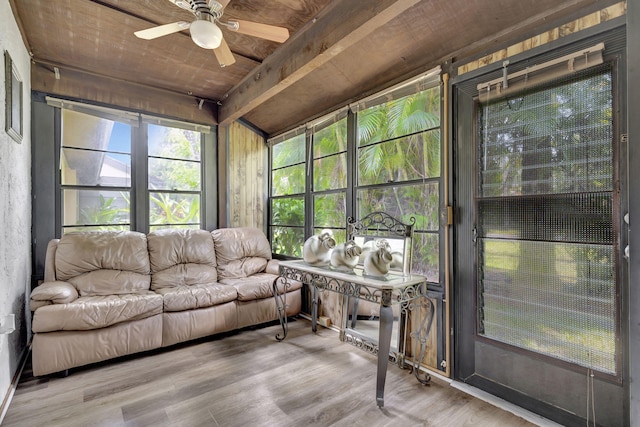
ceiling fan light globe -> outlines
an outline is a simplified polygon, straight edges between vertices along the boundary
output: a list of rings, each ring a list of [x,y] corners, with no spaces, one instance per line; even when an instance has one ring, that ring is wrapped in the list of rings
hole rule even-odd
[[[206,49],[215,49],[219,47],[223,37],[222,32],[219,27],[210,21],[204,20],[195,20],[190,27],[190,32],[192,40],[199,46]]]

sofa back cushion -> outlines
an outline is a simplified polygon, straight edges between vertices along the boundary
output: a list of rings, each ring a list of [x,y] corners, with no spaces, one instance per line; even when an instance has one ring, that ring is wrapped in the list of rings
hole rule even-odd
[[[232,278],[240,278],[264,271],[268,261],[271,259],[271,249],[268,240],[264,234],[260,229],[252,227],[239,227],[235,228],[226,228],[215,230],[211,233],[214,241],[216,254],[218,275],[219,279]]]
[[[155,290],[163,288],[167,288],[215,283],[217,281],[216,258],[213,239],[210,232],[205,230],[177,229],[165,229],[152,232],[147,236],[151,270],[151,289]]]
[[[81,296],[88,296],[136,293],[149,290],[150,284],[150,270],[146,236],[142,233],[130,231],[121,231],[117,232],[84,232],[64,234],[59,241],[55,253],[55,274],[57,279],[71,283],[75,286]]]

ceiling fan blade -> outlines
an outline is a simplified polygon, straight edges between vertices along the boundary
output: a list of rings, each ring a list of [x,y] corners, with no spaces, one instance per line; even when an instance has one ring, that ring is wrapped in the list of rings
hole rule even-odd
[[[178,22],[172,23],[158,26],[147,29],[134,32],[134,35],[140,38],[148,40],[154,39],[163,36],[181,31],[190,28],[190,23],[183,21]]]
[[[236,62],[234,56],[231,51],[228,45],[223,38],[219,48],[214,49],[214,53],[221,67],[225,67],[231,65]]]
[[[281,43],[285,41],[289,38],[289,32],[287,28],[274,26],[250,21],[241,20],[237,20],[233,20],[228,23],[232,24],[237,21],[238,27],[237,32]]]
[[[231,0],[218,0],[218,3],[220,3],[224,9],[227,6],[230,1]]]

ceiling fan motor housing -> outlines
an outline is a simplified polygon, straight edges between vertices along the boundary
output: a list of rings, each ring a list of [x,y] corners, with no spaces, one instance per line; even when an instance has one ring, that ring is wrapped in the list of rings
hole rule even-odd
[[[244,34],[282,43],[288,39],[289,33],[288,28],[253,22],[252,21],[234,20],[225,23],[219,19],[223,16],[225,6],[228,4],[229,0],[167,0],[171,3],[193,14],[196,19],[192,22],[180,21],[156,26],[134,32],[135,36],[146,40],[150,40],[189,29],[192,39],[196,45],[203,48],[213,50],[220,65],[225,66],[235,63],[235,59],[228,44],[224,41],[220,25],[224,26],[228,29]]]
[[[189,3],[189,7],[192,11],[199,19],[203,19],[206,17],[211,17],[215,21],[221,17],[223,13],[223,8],[222,4],[217,1],[213,0],[208,1],[204,0],[177,0]]]

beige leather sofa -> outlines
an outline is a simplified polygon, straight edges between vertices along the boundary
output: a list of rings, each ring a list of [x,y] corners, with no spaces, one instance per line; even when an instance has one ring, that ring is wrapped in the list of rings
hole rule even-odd
[[[271,287],[278,275],[278,261],[271,259],[271,249],[263,232],[255,228],[226,228],[210,232],[203,230],[158,230],[147,235],[136,232],[93,232],[71,233],[49,243],[46,256],[44,282],[32,290],[30,303],[34,336],[32,346],[33,375],[40,376],[121,356],[172,345],[177,343],[279,319]],[[295,282],[287,292],[287,316],[299,314],[301,305],[300,292],[301,284]]]

